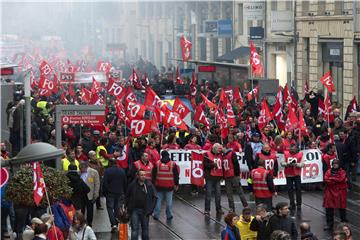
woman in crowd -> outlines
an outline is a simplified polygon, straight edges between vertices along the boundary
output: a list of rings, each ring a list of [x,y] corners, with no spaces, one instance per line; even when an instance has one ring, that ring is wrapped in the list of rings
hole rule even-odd
[[[95,240],[97,239],[94,232],[92,228],[86,224],[86,220],[84,216],[81,212],[76,212],[74,215],[72,225],[70,229],[69,239],[72,240]]]
[[[226,225],[225,229],[221,232],[221,240],[240,240],[240,234],[239,230],[236,226],[236,223],[239,221],[239,217],[234,213],[228,213],[224,218]]]

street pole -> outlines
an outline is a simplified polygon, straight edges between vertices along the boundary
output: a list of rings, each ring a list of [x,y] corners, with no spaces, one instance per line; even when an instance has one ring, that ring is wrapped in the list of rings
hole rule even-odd
[[[30,71],[28,71],[25,73],[24,80],[24,87],[25,93],[24,91],[25,101],[25,121],[26,139],[26,145],[29,145],[31,142],[31,105],[30,101],[31,93],[30,79],[29,75]],[[24,140],[22,139],[21,139],[22,141]]]

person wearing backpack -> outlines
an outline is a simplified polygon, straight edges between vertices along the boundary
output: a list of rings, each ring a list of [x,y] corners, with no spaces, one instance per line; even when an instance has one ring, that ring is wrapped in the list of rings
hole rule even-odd
[[[81,212],[76,212],[74,216],[72,225],[70,229],[69,240],[97,240],[96,236],[92,228],[86,224],[86,220],[84,216]]]

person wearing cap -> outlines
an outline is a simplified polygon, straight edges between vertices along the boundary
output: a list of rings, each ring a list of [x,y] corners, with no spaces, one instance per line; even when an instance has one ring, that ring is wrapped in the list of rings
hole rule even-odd
[[[34,238],[35,234],[34,235],[34,230],[37,225],[43,224],[43,221],[41,219],[37,218],[33,218],[32,220],[31,218],[31,224],[29,227],[28,225],[26,226],[24,232],[23,230],[22,239],[25,240],[32,240]]]
[[[332,231],[334,223],[334,209],[339,209],[341,222],[347,222],[346,216],[347,198],[347,180],[346,173],[340,166],[340,160],[336,159],[332,161],[331,168],[327,170],[324,176],[324,181],[325,185],[323,206],[326,210],[326,220],[327,224],[324,228],[324,230],[328,230]]]
[[[88,194],[87,195],[86,203],[81,210],[84,215],[85,213],[85,207],[86,209],[87,214],[86,216],[88,225],[92,227],[93,216],[93,212],[94,204],[99,196],[100,182],[100,178],[98,172],[94,169],[90,168],[88,162],[81,162],[80,165],[80,171],[82,180],[86,183],[90,190]]]
[[[173,218],[172,211],[172,206],[173,190],[178,191],[179,179],[179,167],[175,162],[171,160],[168,151],[164,150],[161,153],[161,160],[156,163],[153,169],[152,174],[152,179],[157,191],[157,200],[154,213],[154,219],[158,220],[160,216],[161,203],[164,198],[166,202],[166,212],[167,220],[171,220]]]
[[[96,145],[92,138],[91,137],[91,132],[89,128],[84,128],[82,132],[83,133],[83,137],[80,141],[80,143],[83,148],[84,153],[87,154],[92,150],[95,151],[96,149]]]
[[[254,168],[256,168],[255,163],[256,154],[261,152],[261,150],[263,146],[262,142],[260,140],[260,134],[257,132],[253,132],[251,135],[251,139],[249,143],[245,146],[244,154],[244,158],[246,161],[250,171]]]
[[[41,216],[42,223],[46,223],[46,224],[48,228],[47,237],[48,240],[64,240],[64,237],[62,231],[58,227],[54,225],[54,217],[51,215],[47,213],[46,213]]]

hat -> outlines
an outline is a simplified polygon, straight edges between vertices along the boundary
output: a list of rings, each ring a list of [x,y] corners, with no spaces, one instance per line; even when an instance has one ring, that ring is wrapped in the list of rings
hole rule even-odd
[[[43,224],[43,221],[41,219],[34,217],[36,218],[32,218],[31,223],[34,224]]]
[[[251,136],[254,137],[260,137],[260,134],[257,132],[252,132]]]

